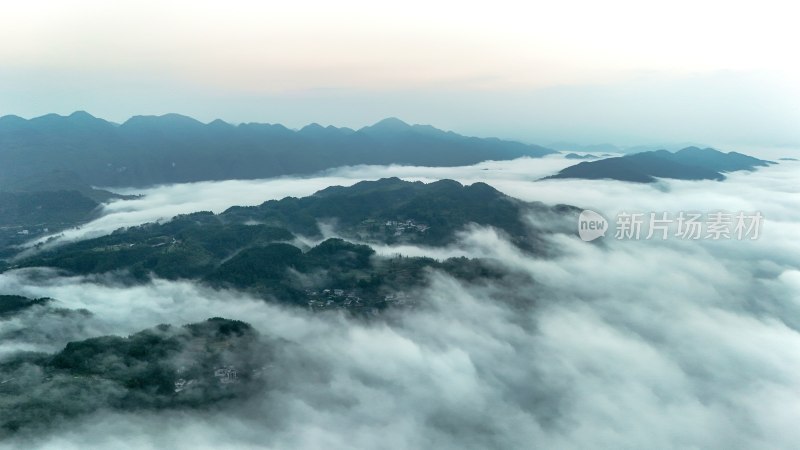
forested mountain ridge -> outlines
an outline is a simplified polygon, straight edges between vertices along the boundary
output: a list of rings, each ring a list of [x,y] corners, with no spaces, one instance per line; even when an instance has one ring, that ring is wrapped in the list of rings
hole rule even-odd
[[[244,322],[213,317],[206,321],[182,326],[162,325],[127,336],[102,336],[68,343],[63,349],[52,354],[36,352],[18,352],[0,362],[0,438],[18,431],[32,432],[78,416],[94,413],[102,410],[129,411],[206,408],[223,401],[244,397],[264,388],[269,374],[265,369],[278,343],[261,337],[250,325]]]
[[[525,219],[529,214],[549,223],[563,221],[563,232],[571,232],[578,210],[564,205],[552,207],[511,198],[483,183],[465,186],[449,179],[426,184],[391,178],[361,182],[349,187],[328,187],[308,197],[269,201],[257,207],[232,208],[218,215],[202,212],[179,216],[163,224],[150,224],[119,230],[110,235],[43,250],[14,262],[8,268],[31,267],[53,267],[77,274],[114,273],[135,283],[153,276],[170,279],[194,279],[214,287],[229,287],[251,291],[260,296],[294,304],[340,306],[383,308],[392,295],[424,285],[429,270],[440,270],[468,282],[505,276],[490,260],[455,258],[438,261],[430,258],[378,257],[368,244],[406,244],[444,246],[456,243],[456,234],[472,224],[491,227],[506,235],[522,250],[543,254],[547,252],[543,236],[555,230],[537,228]],[[327,239],[319,224],[327,221],[344,239]]]
[[[84,111],[66,116],[52,114],[28,120],[15,116],[0,117],[0,187],[19,178],[54,170],[73,171],[92,186],[137,186],[210,180],[251,179],[293,174],[306,174],[339,166],[365,164],[403,164],[433,166],[454,166],[474,164],[486,160],[506,160],[524,156],[537,157],[555,152],[547,148],[492,138],[467,137],[425,125],[409,125],[393,117],[357,130],[312,124],[296,131],[280,125],[250,123],[234,125],[218,120],[205,124],[189,117],[173,114],[158,116],[136,116],[119,125],[92,116]]]
[[[752,171],[759,167],[765,167],[774,163],[735,152],[726,153],[710,148],[687,147],[674,153],[664,150],[650,151],[591,161],[585,161],[562,170],[557,174],[545,178],[548,179],[569,178],[590,179],[610,179],[624,181],[646,183],[654,182],[658,178],[665,178],[687,180],[714,180],[721,181],[725,179],[725,173],[742,170]]]

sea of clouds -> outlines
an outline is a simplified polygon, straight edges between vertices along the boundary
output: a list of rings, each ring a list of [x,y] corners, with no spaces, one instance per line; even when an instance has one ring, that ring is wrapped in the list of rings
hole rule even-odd
[[[119,228],[200,210],[222,211],[228,207],[288,196],[303,196],[330,185],[343,185],[390,176],[426,182],[448,177],[467,184],[481,181],[522,200],[570,204],[596,211],[612,220],[618,212],[759,211],[765,218],[758,240],[616,240],[610,235],[588,244],[573,234],[554,234],[548,238],[559,254],[545,258],[521,252],[491,228],[469,227],[450,248],[380,246],[378,254],[488,257],[516,276],[514,285],[465,285],[444,275],[432,272],[429,286],[414,294],[422,300],[418,309],[395,311],[371,321],[278,306],[236,292],[212,290],[188,281],[155,280],[139,286],[123,286],[106,277],[69,277],[30,269],[0,273],[0,292],[56,298],[58,307],[90,310],[91,316],[58,321],[30,312],[0,323],[0,333],[27,330],[0,344],[0,357],[20,348],[55,352],[71,340],[107,334],[125,335],[161,323],[183,324],[217,316],[248,321],[264,335],[292,342],[274,361],[276,373],[264,393],[214,410],[199,412],[98,413],[37,436],[21,435],[0,446],[62,449],[95,447],[114,448],[420,448],[664,448],[796,448],[800,438],[800,286],[800,162],[786,162],[753,172],[733,173],[725,182],[669,180],[650,185],[605,181],[537,180],[574,162],[557,157],[485,163],[460,168],[354,167],[333,170],[315,177],[198,183],[129,190],[143,195],[142,199],[107,204],[104,217],[64,235],[64,241],[94,236]],[[541,217],[529,217],[532,226],[543,226]]]

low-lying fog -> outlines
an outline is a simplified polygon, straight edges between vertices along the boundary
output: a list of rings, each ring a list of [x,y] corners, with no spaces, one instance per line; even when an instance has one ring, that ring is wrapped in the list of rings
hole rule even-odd
[[[385,319],[369,322],[277,306],[233,292],[212,291],[188,282],[156,281],[137,287],[123,287],[103,278],[69,278],[27,270],[0,274],[0,292],[58,299],[60,307],[90,310],[94,315],[77,323],[27,314],[0,323],[0,332],[28,328],[20,339],[3,342],[0,357],[15,349],[59,350],[67,341],[105,334],[125,335],[161,323],[181,324],[218,316],[250,322],[263,334],[283,338],[298,344],[275,361],[283,380],[263,394],[212,412],[172,411],[93,415],[35,437],[19,437],[0,446],[64,449],[97,446],[120,448],[211,447],[328,448],[655,448],[796,448],[800,438],[800,184],[800,162],[786,162],[754,172],[733,173],[726,181],[665,181],[653,186],[607,181],[564,180],[535,182],[575,161],[549,158],[484,163],[461,168],[347,167],[309,178],[198,183],[137,190],[144,198],[106,205],[106,216],[65,235],[68,240],[108,232],[116,228],[200,210],[221,211],[232,205],[258,204],[268,199],[307,195],[326,186],[391,176],[426,181],[450,177],[463,183],[484,182],[523,200],[571,204],[613,217],[619,212],[760,211],[765,218],[759,240],[664,240],[619,241],[608,235],[599,245],[561,234],[550,237],[562,253],[553,259],[539,259],[520,252],[489,228],[466,229],[451,248],[381,247],[378,252],[446,256],[458,254],[496,258],[509,271],[529,275],[533,282],[510,286],[468,287],[440,274],[432,274],[430,286],[418,294],[423,307],[396,312]]]

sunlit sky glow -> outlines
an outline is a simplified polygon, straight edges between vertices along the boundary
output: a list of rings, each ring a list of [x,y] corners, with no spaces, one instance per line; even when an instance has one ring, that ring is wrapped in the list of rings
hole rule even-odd
[[[137,114],[183,113],[207,122],[218,117],[231,122],[279,122],[296,128],[311,122],[357,127],[391,116],[477,135],[495,135],[545,144],[558,140],[585,143],[613,142],[624,145],[671,142],[696,142],[734,146],[765,145],[791,147],[800,144],[800,68],[795,47],[800,38],[791,3],[763,2],[735,6],[723,1],[654,3],[637,1],[483,2],[381,2],[117,1],[35,1],[6,3],[0,16],[0,113],[26,117],[83,110],[117,122]]]

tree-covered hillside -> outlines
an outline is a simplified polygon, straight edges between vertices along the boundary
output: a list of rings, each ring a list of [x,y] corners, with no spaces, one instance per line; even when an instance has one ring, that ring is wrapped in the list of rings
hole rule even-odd
[[[218,318],[183,326],[161,325],[126,337],[106,336],[68,343],[64,349],[54,354],[32,353],[18,353],[0,362],[0,436],[20,430],[32,431],[54,426],[57,422],[102,410],[133,411],[147,409],[184,408],[204,408],[227,399],[242,398],[264,386],[265,366],[270,361],[271,343],[260,337],[248,323]]]
[[[408,182],[394,178],[360,183],[350,187],[330,187],[308,197],[270,201],[256,207],[234,207],[217,216],[207,211],[181,216],[162,224],[150,224],[119,230],[110,235],[44,250],[14,263],[11,267],[53,267],[77,274],[111,273],[123,280],[138,282],[152,276],[169,279],[193,279],[214,287],[246,290],[264,298],[321,309],[343,309],[374,312],[392,304],[395,295],[408,292],[424,285],[431,270],[439,270],[469,282],[505,276],[492,261],[452,258],[441,261],[422,257],[378,257],[370,246],[347,241],[387,244],[406,243],[442,246],[454,243],[458,232],[473,224],[492,227],[505,234],[524,251],[545,253],[543,235],[558,230],[537,228],[527,222],[526,215],[532,215],[547,223],[564,222],[563,231],[570,232],[576,210],[567,206],[550,207],[516,200],[480,182],[467,187],[449,179],[432,183]],[[346,238],[324,239],[321,222],[335,223],[336,231]]]

